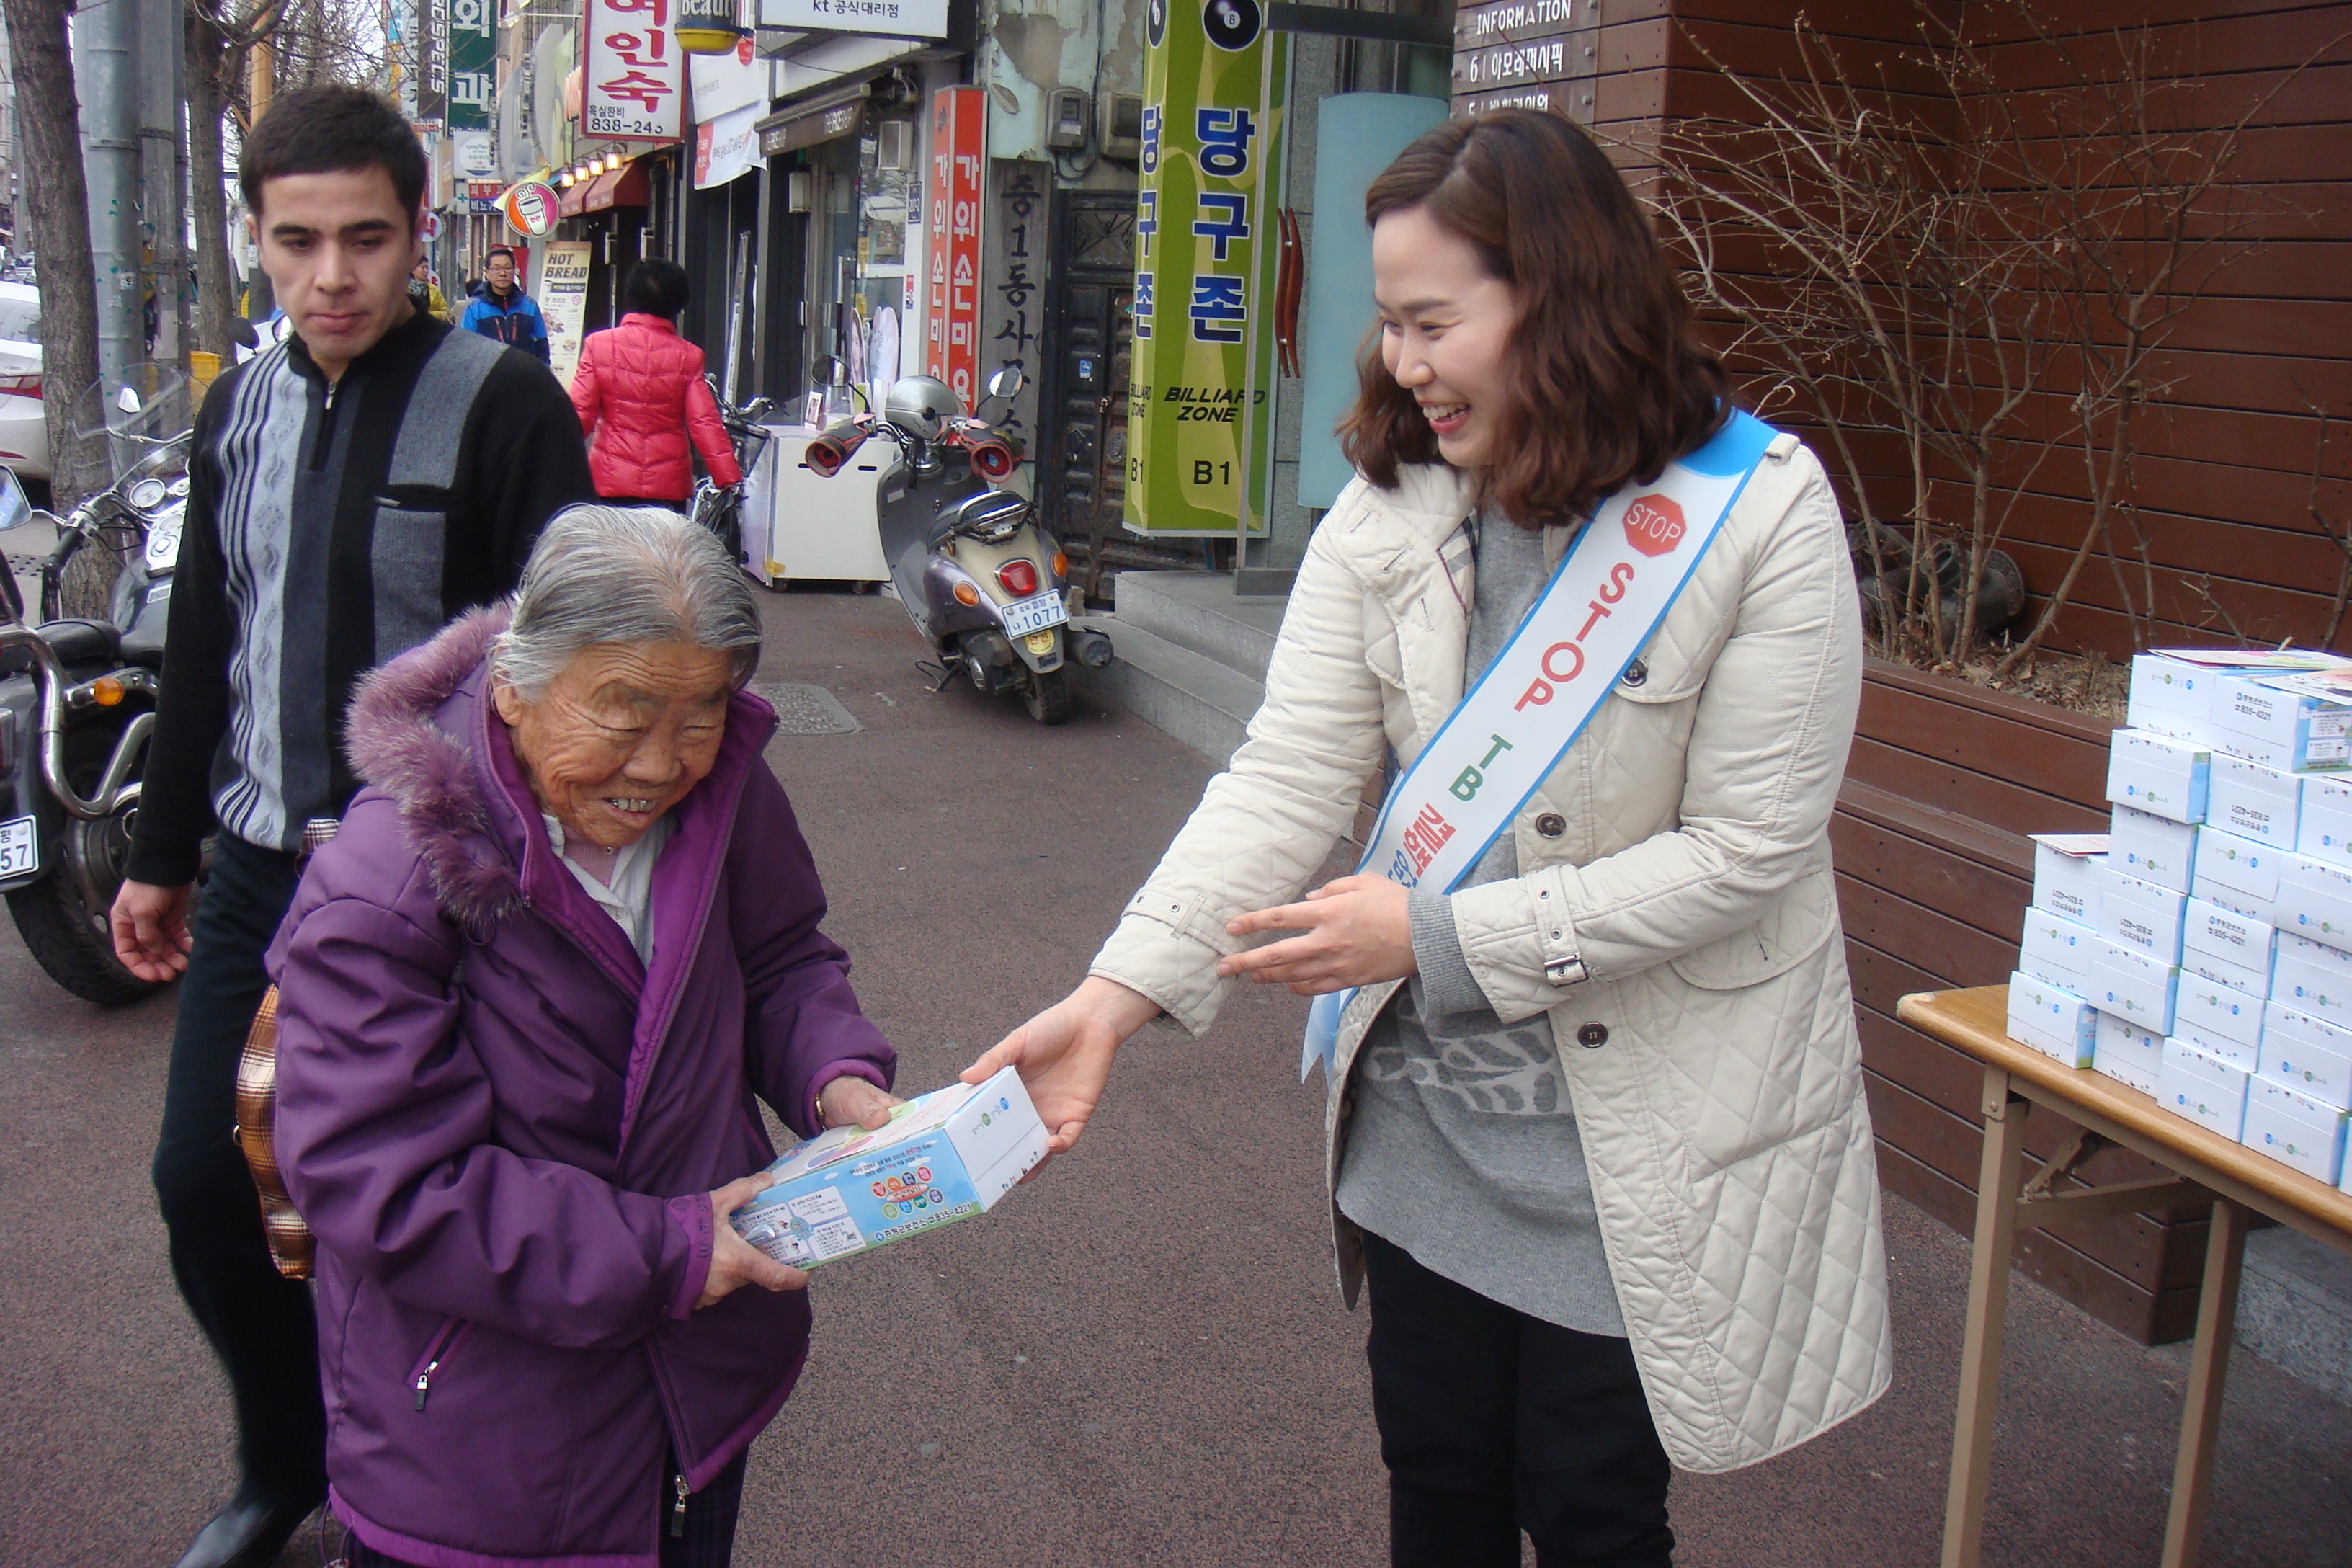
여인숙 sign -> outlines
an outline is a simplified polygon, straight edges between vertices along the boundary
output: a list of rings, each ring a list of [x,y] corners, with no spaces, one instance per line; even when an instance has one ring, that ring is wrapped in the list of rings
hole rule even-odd
[[[686,55],[670,36],[669,0],[586,0],[581,134],[592,141],[677,142],[682,139]]]

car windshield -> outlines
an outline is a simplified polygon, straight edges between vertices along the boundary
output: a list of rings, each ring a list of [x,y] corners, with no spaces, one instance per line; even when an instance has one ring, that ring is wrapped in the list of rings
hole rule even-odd
[[[40,308],[37,300],[26,300],[0,297],[0,340],[33,342],[39,342]]]

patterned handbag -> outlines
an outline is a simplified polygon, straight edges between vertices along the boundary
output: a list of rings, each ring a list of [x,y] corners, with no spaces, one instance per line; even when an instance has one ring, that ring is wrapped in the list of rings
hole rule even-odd
[[[235,1134],[257,1189],[268,1243],[274,1263],[282,1276],[307,1280],[313,1273],[314,1238],[289,1196],[276,1160],[274,1143],[278,990],[272,984],[264,996],[240,1058],[236,1079]]]

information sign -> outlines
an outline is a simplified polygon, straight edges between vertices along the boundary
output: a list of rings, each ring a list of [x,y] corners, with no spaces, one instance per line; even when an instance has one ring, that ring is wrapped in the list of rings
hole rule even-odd
[[[1272,494],[1275,353],[1272,321],[1287,65],[1287,34],[1267,32],[1259,0],[1150,0],[1139,200],[1125,527],[1139,534],[1176,536],[1264,532]]]
[[[1471,115],[1506,108],[1531,108],[1589,124],[1593,119],[1601,16],[1599,0],[1492,0],[1486,4],[1461,6],[1455,13],[1455,50],[1452,74],[1453,109],[1457,115]]]

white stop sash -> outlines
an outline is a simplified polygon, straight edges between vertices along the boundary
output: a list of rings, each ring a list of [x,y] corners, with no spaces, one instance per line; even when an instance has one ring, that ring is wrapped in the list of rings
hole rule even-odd
[[[1376,872],[1410,889],[1428,883],[1450,893],[1467,877],[1560,761],[1673,606],[1778,431],[1737,411],[1714,438],[1666,468],[1654,483],[1628,485],[1600,505],[1501,652],[1389,793],[1358,873]],[[1342,1011],[1356,994],[1354,988],[1315,997],[1301,1056],[1302,1081],[1318,1061],[1330,1073]]]

